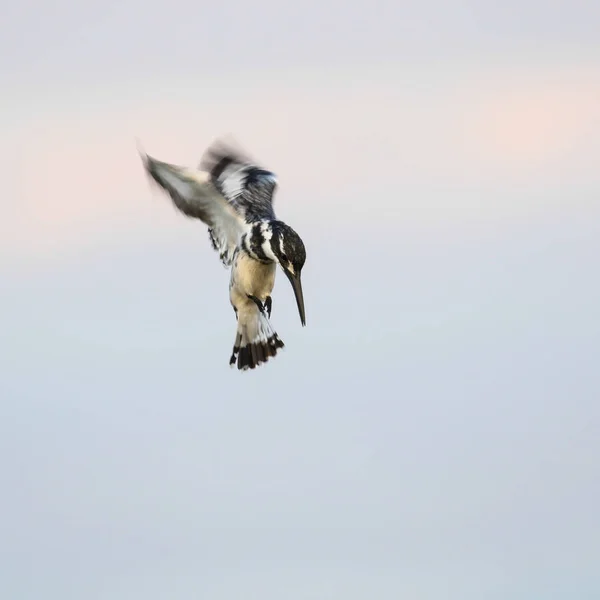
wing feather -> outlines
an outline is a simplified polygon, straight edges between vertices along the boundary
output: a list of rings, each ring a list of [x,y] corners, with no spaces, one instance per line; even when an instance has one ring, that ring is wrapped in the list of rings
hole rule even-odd
[[[239,148],[220,140],[211,145],[204,154],[200,164],[201,170],[210,174],[212,183],[233,207],[238,212],[250,223],[262,220],[270,220],[275,218],[273,206],[273,197],[277,187],[277,179],[274,173],[260,166]]]
[[[159,186],[169,194],[174,204],[184,215],[202,220],[209,228],[209,236],[214,249],[218,251],[222,261],[227,267],[231,264],[235,250],[242,236],[254,222],[275,219],[273,197],[277,187],[277,179],[274,173],[263,168],[230,141],[218,140],[207,149],[197,169],[182,167],[154,159],[139,149],[146,171]]]
[[[247,225],[243,215],[233,204],[228,201],[213,183],[210,173],[171,164],[155,159],[146,154],[141,152],[144,166],[148,174],[164,191],[168,193],[177,209],[189,217],[197,218],[209,226],[209,233],[214,249],[218,251],[222,261],[227,267],[231,264],[235,250],[239,242],[240,237],[247,231]]]

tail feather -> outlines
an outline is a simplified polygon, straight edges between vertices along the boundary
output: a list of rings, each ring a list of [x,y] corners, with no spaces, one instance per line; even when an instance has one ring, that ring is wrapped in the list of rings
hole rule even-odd
[[[230,358],[230,367],[236,364],[239,370],[253,369],[261,364],[266,363],[271,357],[275,357],[279,349],[283,348],[284,344],[272,327],[266,315],[257,309],[244,318],[241,314],[238,320],[238,327],[232,354]]]

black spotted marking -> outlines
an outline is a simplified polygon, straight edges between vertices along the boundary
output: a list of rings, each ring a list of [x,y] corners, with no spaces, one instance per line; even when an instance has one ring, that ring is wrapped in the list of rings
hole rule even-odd
[[[276,185],[272,179],[268,178],[262,178],[251,184],[247,184],[241,196],[236,200],[236,204],[240,206],[243,211],[246,222],[252,223],[268,219],[274,219],[275,215],[272,204],[272,198]]]
[[[232,366],[237,363],[238,370],[254,369],[258,366],[267,362],[270,358],[275,357],[279,349],[283,348],[284,344],[276,333],[265,342],[260,342],[249,344],[241,348],[234,346],[233,352],[229,364]]]
[[[264,306],[267,312],[269,318],[271,317],[272,305],[272,298],[270,295],[266,297],[265,301]]]
[[[265,307],[263,303],[262,303],[260,299],[253,295],[247,295],[247,297],[253,301],[259,309],[261,313],[265,314]]]
[[[213,184],[232,206],[248,223],[275,218],[272,203],[274,194],[277,184],[274,173],[259,166],[240,150],[227,144],[220,140],[209,147],[201,161],[200,167],[204,170],[209,172]],[[239,182],[239,187],[235,185],[235,192],[227,193],[227,181],[229,177],[234,178]]]
[[[262,185],[265,179],[270,180],[274,178],[274,174],[267,170],[257,167],[249,167],[247,170],[246,181],[246,185],[250,185],[257,184]]]
[[[209,237],[213,250],[218,251],[219,251],[219,249],[214,233],[212,228],[208,228]]]
[[[238,370],[245,368],[250,368],[250,357],[249,350],[247,346],[241,348],[238,355],[237,364]]]
[[[226,155],[220,158],[212,168],[210,171],[210,174],[213,179],[218,180],[221,176],[227,167],[235,162],[232,156]]]
[[[240,333],[239,332],[236,334],[236,338],[233,349],[229,364],[232,366],[234,365],[237,359],[238,354],[240,350],[241,341],[242,337]],[[236,313],[236,318],[237,316],[237,311],[234,306],[234,309]]]
[[[213,249],[219,253],[219,258],[225,267],[229,267],[232,262],[232,257],[230,254],[229,249],[226,243],[221,246],[218,239],[215,234],[214,230],[211,228],[208,229],[209,237],[210,241]]]
[[[258,365],[264,362],[266,362],[267,358],[264,347],[262,344],[256,344],[256,349]]]
[[[270,263],[271,261],[266,254],[262,246],[265,240],[260,225],[254,225],[249,238],[246,239],[246,247],[251,255],[258,260],[265,263]]]

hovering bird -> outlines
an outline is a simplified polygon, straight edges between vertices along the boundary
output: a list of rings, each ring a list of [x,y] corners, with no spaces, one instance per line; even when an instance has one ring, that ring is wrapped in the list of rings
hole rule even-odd
[[[231,268],[229,288],[230,298],[237,320],[237,330],[230,365],[242,370],[252,369],[274,357],[284,345],[270,323],[272,304],[271,294],[274,286],[276,266],[280,265],[293,287],[302,326],[306,325],[301,276],[306,257],[305,247],[299,235],[285,223],[276,219],[273,207],[273,198],[277,185],[276,174],[257,165],[240,150],[218,140],[206,150],[198,168],[183,167],[156,160],[139,149],[146,172],[171,198],[177,209],[189,217],[199,219],[208,226],[209,238],[225,267]]]

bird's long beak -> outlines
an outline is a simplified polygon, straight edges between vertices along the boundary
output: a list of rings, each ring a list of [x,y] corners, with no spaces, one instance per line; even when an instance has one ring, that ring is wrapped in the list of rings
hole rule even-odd
[[[302,325],[305,326],[306,324],[304,302],[301,281],[300,273],[293,274],[284,268],[284,271],[290,282],[292,286],[296,299],[300,317]]]

